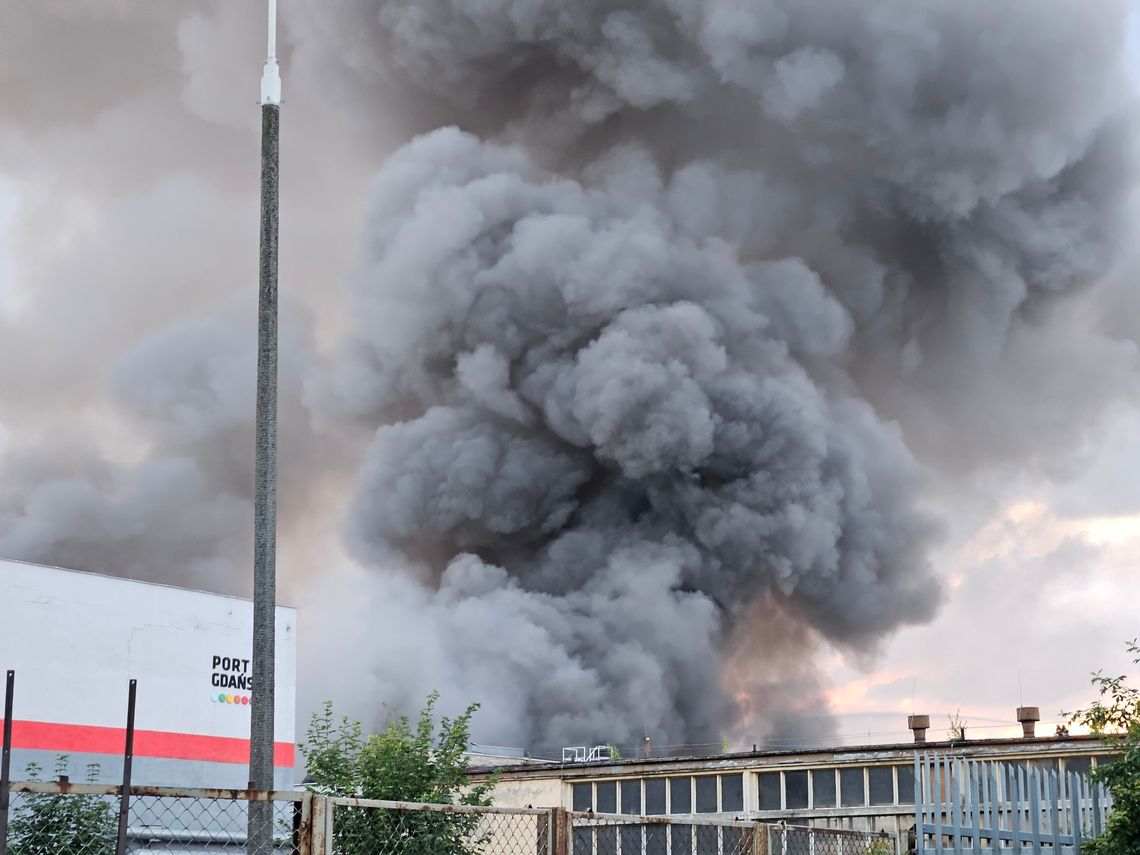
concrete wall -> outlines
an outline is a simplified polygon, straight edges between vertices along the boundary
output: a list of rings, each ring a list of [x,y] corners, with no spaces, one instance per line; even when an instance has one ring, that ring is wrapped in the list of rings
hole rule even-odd
[[[496,806],[521,808],[530,807],[569,807],[568,788],[558,778],[530,779],[513,779],[507,778],[499,781],[492,794],[492,801]]]

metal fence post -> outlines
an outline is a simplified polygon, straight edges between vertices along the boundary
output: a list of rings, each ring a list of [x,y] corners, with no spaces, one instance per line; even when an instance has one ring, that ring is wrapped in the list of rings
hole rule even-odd
[[[534,817],[536,825],[536,848],[535,855],[552,855],[553,814],[549,811],[545,813]]]
[[[550,855],[570,855],[571,845],[570,838],[572,831],[569,813],[565,808],[554,808],[551,813],[552,817],[552,830],[550,842]]]
[[[313,851],[312,845],[313,841],[313,807],[314,795],[310,792],[304,792],[299,808],[299,822],[295,829],[293,845],[296,855],[312,855]]]
[[[755,823],[750,831],[751,839],[751,845],[749,848],[751,855],[768,855],[767,825]]]
[[[334,805],[331,797],[313,794],[306,794],[308,805],[308,834],[302,834],[302,845],[299,855],[332,855],[334,842],[333,823]]]
[[[2,754],[0,758],[0,855],[6,855],[7,849],[7,838],[10,797],[10,765],[12,741],[12,724],[15,674],[13,670],[8,670],[6,676]]]
[[[135,724],[135,714],[137,681],[132,678],[129,683],[126,732],[125,737],[124,760],[122,786],[120,794],[120,804],[118,828],[116,847],[116,855],[125,855],[126,851],[131,779],[133,755],[133,744]]]

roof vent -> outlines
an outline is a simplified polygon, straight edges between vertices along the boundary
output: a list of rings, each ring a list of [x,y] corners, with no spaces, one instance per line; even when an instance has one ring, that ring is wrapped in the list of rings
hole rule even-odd
[[[1026,707],[1022,706],[1017,708],[1016,715],[1023,728],[1023,738],[1029,739],[1035,737],[1035,725],[1040,719],[1040,714],[1039,707]]]
[[[930,726],[930,719],[929,715],[915,715],[913,714],[908,716],[908,728],[912,730],[914,735],[914,742],[919,743],[926,743],[926,733]]]

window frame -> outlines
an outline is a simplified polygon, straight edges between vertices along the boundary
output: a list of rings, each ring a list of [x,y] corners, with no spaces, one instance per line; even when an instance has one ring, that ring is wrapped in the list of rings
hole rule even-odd
[[[733,813],[746,811],[747,807],[747,789],[745,785],[745,777],[744,770],[737,772],[726,772],[717,774],[717,787],[718,809],[717,813]],[[730,777],[737,778],[739,782],[740,792],[740,807],[731,809],[725,808],[725,790],[724,785],[725,779]]]
[[[862,765],[858,766],[842,766],[838,767],[838,778],[837,799],[838,807],[843,808],[853,808],[868,807],[869,799],[867,777],[867,766]],[[843,780],[843,772],[848,772],[856,770],[861,771],[862,787],[862,801],[854,804],[845,802]]]
[[[784,785],[782,769],[768,769],[762,768],[754,771],[753,776],[755,780],[755,809],[764,812],[779,810],[784,810]],[[774,808],[762,806],[763,787],[760,781],[761,775],[776,775],[778,806]],[[752,804],[752,798],[748,802]]]
[[[826,810],[839,808],[839,768],[834,766],[818,767],[809,769],[809,780],[810,810]],[[832,804],[821,806],[817,804],[815,792],[815,778],[817,773],[821,775],[829,772],[832,780],[831,789]]]
[[[707,773],[699,775],[695,774],[692,776],[693,786],[693,814],[719,814],[721,811],[721,798],[720,775],[716,773]],[[702,810],[698,802],[697,788],[697,782],[703,779],[711,779],[713,784],[713,810]]]
[[[865,767],[865,794],[866,806],[873,807],[885,807],[898,805],[898,795],[897,776],[895,772],[895,765],[874,764]],[[877,802],[873,801],[871,789],[871,770],[885,769],[890,776],[890,800],[886,802]]]
[[[812,810],[813,800],[812,796],[811,769],[806,768],[802,769],[787,769],[781,770],[781,797],[782,810],[793,811]],[[793,807],[789,806],[788,794],[788,784],[787,777],[789,773],[805,775],[807,784],[806,799],[806,804],[802,807]]]

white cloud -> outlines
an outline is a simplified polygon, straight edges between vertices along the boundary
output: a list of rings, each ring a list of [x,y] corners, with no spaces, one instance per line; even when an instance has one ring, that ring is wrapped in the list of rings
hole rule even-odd
[[[1140,513],[1129,515],[1068,517],[1038,498],[1011,501],[970,536],[945,548],[940,563],[951,582],[950,600],[934,624],[902,630],[889,644],[870,675],[837,657],[830,672],[837,685],[830,696],[841,718],[840,731],[874,742],[910,739],[904,719],[910,711],[932,715],[932,738],[942,736],[947,727],[947,715],[959,709],[977,736],[1017,735],[1014,709],[1021,704],[1041,706],[1040,734],[1062,720],[1059,712],[1087,704],[1093,696],[1088,673],[1101,667],[1116,673],[1136,673],[1124,650],[1124,641],[1140,634],[1134,598],[1126,594],[1136,586],[1136,556],[1140,554]],[[1055,501],[1065,497],[1066,492],[1051,486],[1045,490]],[[1089,485],[1078,482],[1068,492],[1082,496]]]

